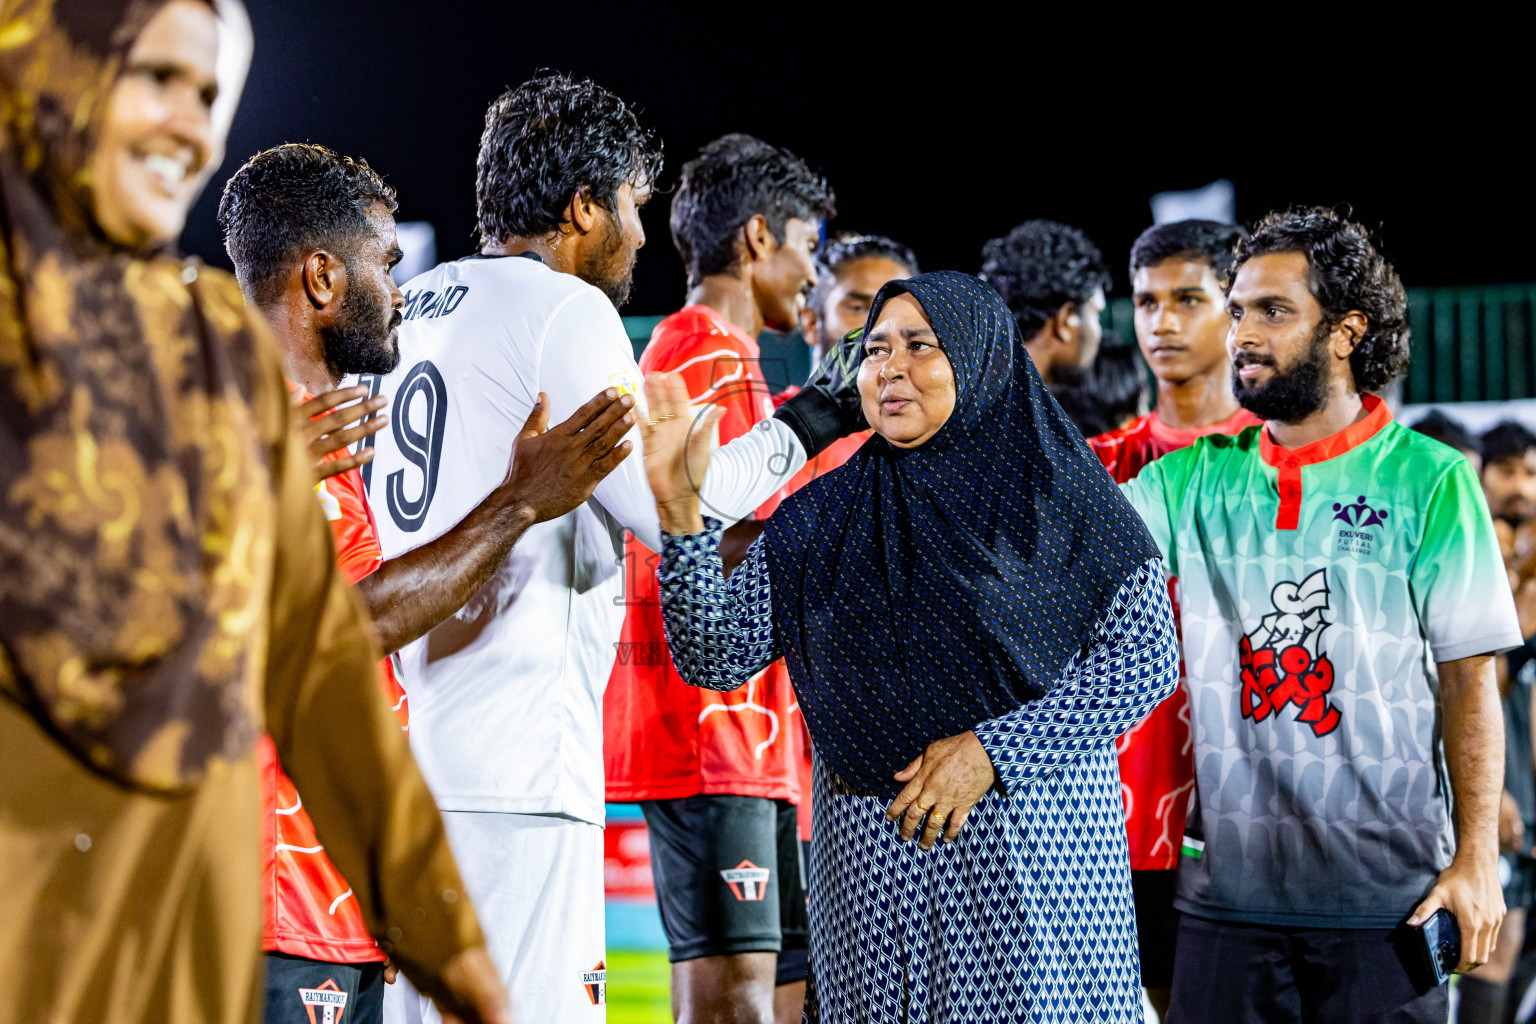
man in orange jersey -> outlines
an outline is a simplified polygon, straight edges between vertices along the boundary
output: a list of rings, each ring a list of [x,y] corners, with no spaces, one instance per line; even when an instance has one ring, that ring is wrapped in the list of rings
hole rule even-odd
[[[652,867],[672,964],[673,1008],[678,1021],[731,1020],[762,1022],[800,1020],[803,1001],[808,926],[795,806],[800,800],[801,725],[788,676],[780,662],[737,692],[720,694],[687,686],[676,674],[666,644],[657,597],[654,554],[630,539],[626,559],[629,604],[617,659],[605,697],[605,754],[608,800],[641,802],[650,831]],[[639,364],[643,372],[680,372],[694,405],[715,404],[727,409],[719,427],[722,444],[772,417],[775,407],[760,370],[756,338],[763,328],[793,331],[817,272],[814,258],[824,222],[833,212],[833,194],[824,180],[790,152],[745,135],[730,135],[710,143],[684,168],[672,202],[670,229],[690,274],[687,305],[658,324]],[[728,568],[740,561],[782,495],[775,495],[750,519],[727,529],[722,547]]]
[[[1157,381],[1156,408],[1123,428],[1088,440],[1117,482],[1130,481],[1151,461],[1213,433],[1234,434],[1261,421],[1239,405],[1231,390],[1231,365],[1225,341],[1230,327],[1221,281],[1231,267],[1233,247],[1243,233],[1239,227],[1194,219],[1147,228],[1133,245],[1131,263],[1136,340]],[[1183,686],[1118,742],[1143,983],[1156,1010],[1165,1015],[1168,1004],[1179,915],[1173,904],[1176,870],[1186,813],[1194,787],[1189,711]],[[1178,609],[1177,580],[1170,580],[1176,616]]]
[[[277,339],[290,382],[302,401],[333,392],[347,374],[388,372],[398,359],[395,335],[403,299],[390,274],[400,256],[393,217],[395,194],[366,164],[311,145],[288,145],[259,153],[227,183],[218,217],[247,302],[262,314]],[[316,493],[332,526],[339,565],[367,603],[386,655],[452,615],[487,578],[528,526],[564,514],[584,500],[629,450],[618,442],[632,422],[629,397],[605,391],[556,428],[546,431],[547,403],[538,404],[518,442],[508,479],[454,529],[431,543],[385,563],[360,474],[338,433],[328,436]],[[264,889],[268,905],[263,948],[268,951],[267,1021],[300,1023],[317,1018],[317,1007],[340,1008],[349,1024],[382,1020],[383,983],[394,979],[386,958],[367,931],[349,885],[327,858],[295,788],[282,771],[270,739],[260,747],[265,817]],[[387,658],[379,663],[381,683],[404,728],[408,720],[405,693]]]

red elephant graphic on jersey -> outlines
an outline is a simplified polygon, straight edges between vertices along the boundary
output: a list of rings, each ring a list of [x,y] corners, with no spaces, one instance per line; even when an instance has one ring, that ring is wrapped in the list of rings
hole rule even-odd
[[[1321,636],[1330,624],[1322,618],[1330,600],[1325,570],[1319,570],[1298,583],[1282,580],[1270,592],[1274,610],[1262,617],[1259,626],[1240,640],[1241,691],[1240,700],[1242,717],[1261,722],[1292,704],[1300,709],[1295,719],[1309,725],[1317,737],[1326,736],[1339,726],[1343,714],[1328,698],[1334,683],[1334,668],[1328,657],[1319,650]]]

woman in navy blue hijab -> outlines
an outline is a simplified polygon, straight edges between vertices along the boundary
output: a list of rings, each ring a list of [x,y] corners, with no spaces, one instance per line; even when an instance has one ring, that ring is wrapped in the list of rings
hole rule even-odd
[[[848,463],[785,500],[727,582],[718,552],[722,524],[700,516],[696,491],[712,432],[691,421],[679,381],[648,379],[644,452],[665,535],[659,577],[668,639],[681,677],[695,685],[734,690],[783,655],[812,736],[817,771],[810,885],[811,942],[810,1019],[890,1021],[1123,1021],[1140,1019],[1139,976],[1115,741],[1174,690],[1178,653],[1164,578],[1151,537],[1039,380],[1005,304],[991,287],[967,275],[943,271],[885,285],[869,313],[858,383],[863,411],[875,434]]]

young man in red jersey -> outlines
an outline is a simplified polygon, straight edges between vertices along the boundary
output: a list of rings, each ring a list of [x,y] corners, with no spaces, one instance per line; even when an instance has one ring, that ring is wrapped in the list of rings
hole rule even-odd
[[[347,374],[389,372],[397,360],[396,333],[403,299],[390,274],[401,253],[396,243],[393,192],[366,164],[313,145],[286,145],[255,155],[227,183],[218,216],[246,301],[262,314],[279,346],[290,383],[303,402],[334,391]],[[598,395],[568,421],[546,432],[547,404],[538,406],[521,436],[508,480],[454,530],[412,552],[384,562],[371,509],[356,465],[336,474],[328,466],[353,459],[331,434],[315,490],[332,528],[338,563],[370,609],[384,653],[391,653],[453,614],[486,579],[529,525],[562,515],[582,502],[629,450],[618,443],[629,427],[631,400],[615,392]],[[339,1007],[348,1024],[381,1021],[384,983],[393,980],[392,968],[368,931],[347,883],[327,857],[296,789],[280,768],[272,741],[264,736],[259,749],[264,808],[263,885],[268,905],[263,947],[267,952],[266,1020],[271,1024],[313,1021],[317,1006]],[[404,729],[407,725],[406,696],[387,658],[379,663],[381,684]]]
[[[629,605],[616,663],[605,697],[605,755],[609,801],[640,801],[650,830],[653,873],[670,949],[674,1017],[680,1021],[789,1021],[800,1019],[806,973],[807,919],[797,828],[801,726],[787,674],[780,662],[741,690],[725,695],[690,687],[677,676],[667,650],[656,589],[655,555],[631,538],[627,552]],[[833,214],[833,191],[794,154],[746,135],[732,134],[710,143],[684,168],[672,204],[670,229],[690,274],[687,305],[658,324],[639,363],[641,371],[681,373],[694,405],[715,404],[727,409],[719,427],[722,444],[772,417],[775,407],[759,368],[756,338],[763,328],[793,331],[817,274],[815,258],[824,221]],[[725,531],[726,566],[739,561],[780,498],[775,496],[759,509],[758,521],[743,521]]]
[[[1221,281],[1230,269],[1234,244],[1244,235],[1240,228],[1208,221],[1192,220],[1154,226],[1142,233],[1133,246],[1130,259],[1136,340],[1157,381],[1156,408],[1127,426],[1088,440],[1117,482],[1127,483],[1152,461],[1212,433],[1234,434],[1261,421],[1239,405],[1232,392],[1230,359],[1225,341],[1230,328]],[[1181,836],[1194,784],[1187,697],[1182,687],[1118,743],[1143,983],[1158,1014],[1167,1014],[1179,915],[1173,904]],[[1176,615],[1178,608],[1177,580],[1170,580]]]

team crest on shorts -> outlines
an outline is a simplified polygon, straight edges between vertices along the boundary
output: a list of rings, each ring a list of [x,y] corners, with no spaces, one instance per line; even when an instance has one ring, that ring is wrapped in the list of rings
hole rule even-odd
[[[760,901],[764,899],[768,882],[771,872],[769,868],[761,868],[747,860],[743,860],[736,868],[719,871],[721,877],[727,882],[737,901]]]
[[[1330,659],[1320,651],[1320,638],[1330,624],[1322,617],[1330,602],[1325,569],[1320,569],[1299,582],[1281,581],[1271,591],[1273,610],[1261,618],[1259,626],[1240,640],[1241,693],[1240,704],[1241,716],[1260,722],[1294,704],[1299,710],[1295,720],[1308,724],[1316,736],[1325,736],[1337,729],[1343,715],[1328,699],[1335,677]]]
[[[339,989],[334,980],[328,979],[317,988],[299,988],[298,993],[308,1015],[310,1024],[341,1024],[344,1011],[348,1001],[348,993]]]
[[[582,983],[592,1005],[606,1005],[606,966],[605,961],[601,961],[590,970],[582,972]]]

